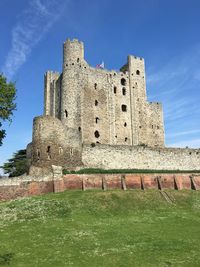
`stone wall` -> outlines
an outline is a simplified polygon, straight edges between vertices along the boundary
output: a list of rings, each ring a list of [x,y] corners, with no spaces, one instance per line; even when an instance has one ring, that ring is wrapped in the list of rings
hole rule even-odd
[[[94,147],[84,145],[82,152],[82,161],[84,165],[89,168],[116,169],[141,169],[164,170],[200,170],[200,149],[194,149],[172,148],[153,148],[142,146],[131,147],[123,146],[115,146],[97,145]]]
[[[125,190],[138,189],[144,190],[149,189],[157,189],[161,190],[168,189],[183,190],[181,189],[196,190],[200,190],[200,174],[158,174],[95,174],[85,175],[69,174],[67,175],[54,177],[54,179],[51,177],[45,179],[39,178],[29,177],[6,179],[0,179],[0,201],[25,197],[36,195],[40,195],[48,193],[57,192],[62,192],[66,190],[93,190],[97,189],[108,190],[121,189]]]
[[[31,152],[32,154],[31,163],[33,166],[46,168],[47,167],[51,168],[52,164],[56,165],[60,165],[69,167],[74,166],[82,166],[81,157],[81,152],[77,149],[70,145],[70,139],[68,135],[67,137],[67,132],[59,119],[49,116],[41,116],[35,118],[33,124],[33,140],[31,146]],[[27,149],[28,153],[28,157],[30,158],[30,144]],[[65,141],[68,140],[68,142]]]

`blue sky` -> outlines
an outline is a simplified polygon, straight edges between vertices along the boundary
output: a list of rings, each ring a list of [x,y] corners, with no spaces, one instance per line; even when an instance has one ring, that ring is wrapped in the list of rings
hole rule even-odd
[[[33,117],[43,114],[43,75],[45,71],[50,70],[61,71],[62,61],[62,44],[66,38],[77,38],[85,42],[85,57],[89,64],[94,66],[104,60],[107,69],[119,69],[126,61],[127,54],[131,54],[144,57],[146,65],[147,91],[149,101],[162,102],[164,110],[166,146],[195,147],[200,147],[200,36],[199,32],[200,18],[200,2],[193,0],[188,1],[184,0],[142,0],[138,1],[132,0],[123,1],[113,0],[75,0],[0,0],[0,7],[1,12],[0,21],[0,72],[5,73],[8,78],[16,82],[17,92],[17,111],[15,111],[12,124],[3,124],[8,134],[3,144],[0,148],[0,164],[6,161],[16,150],[25,148],[31,140]]]

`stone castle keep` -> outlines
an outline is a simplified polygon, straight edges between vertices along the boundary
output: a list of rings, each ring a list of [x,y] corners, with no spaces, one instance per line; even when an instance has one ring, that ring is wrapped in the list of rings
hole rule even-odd
[[[49,168],[53,165],[58,165],[69,169],[86,168],[121,169],[188,170],[200,170],[200,149],[166,148],[164,142],[164,128],[162,107],[160,103],[151,103],[147,101],[146,92],[145,72],[144,59],[133,56],[129,56],[126,64],[118,71],[110,71],[103,69],[91,67],[84,59],[84,48],[83,43],[76,40],[67,40],[63,46],[63,66],[62,73],[49,71],[45,74],[44,111],[44,115],[34,118],[32,143],[27,146],[27,154],[30,164],[35,167]]]

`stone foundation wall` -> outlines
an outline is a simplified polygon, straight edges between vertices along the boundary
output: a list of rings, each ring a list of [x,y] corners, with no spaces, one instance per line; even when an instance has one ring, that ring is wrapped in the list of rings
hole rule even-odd
[[[150,189],[157,189],[161,190],[168,189],[183,190],[181,189],[196,190],[200,190],[200,174],[194,174],[189,174],[92,174],[82,175],[70,174],[60,177],[45,179],[44,180],[40,179],[35,180],[33,179],[26,179],[22,180],[18,179],[4,179],[0,180],[0,200],[7,200],[36,195],[40,195],[53,192],[62,192],[66,190],[89,190],[93,189],[104,190],[123,189],[124,190],[139,189],[143,190]]]
[[[143,146],[135,146],[131,147],[127,146],[123,146],[97,145],[93,147],[88,145],[84,145],[82,152],[82,161],[85,167],[88,168],[116,169],[132,169],[165,170],[184,170],[182,171],[191,170],[200,170],[200,149],[178,148],[154,148]]]

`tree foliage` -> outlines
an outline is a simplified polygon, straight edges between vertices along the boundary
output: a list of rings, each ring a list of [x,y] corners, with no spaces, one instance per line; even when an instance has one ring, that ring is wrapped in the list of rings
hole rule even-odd
[[[9,162],[4,163],[1,167],[4,171],[5,174],[9,174],[9,177],[12,177],[19,176],[27,172],[28,169],[27,164],[26,153],[26,149],[22,149],[24,150],[19,150],[15,153],[14,154],[12,158],[7,161]]]
[[[2,122],[7,120],[11,122],[11,117],[13,114],[13,112],[16,108],[16,103],[14,102],[16,97],[16,91],[15,84],[12,82],[7,82],[7,80],[5,76],[2,75],[4,74],[0,74],[0,145],[1,147],[2,143],[3,137],[4,139],[6,135],[6,131],[3,129],[1,129],[2,127]]]

